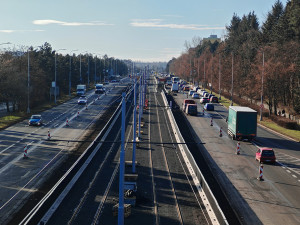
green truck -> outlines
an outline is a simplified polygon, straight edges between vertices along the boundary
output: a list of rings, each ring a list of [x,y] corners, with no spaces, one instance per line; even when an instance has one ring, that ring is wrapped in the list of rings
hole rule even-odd
[[[248,107],[234,106],[230,106],[229,108],[228,123],[228,135],[232,137],[233,140],[244,140],[246,139],[250,141],[254,138],[256,137],[257,131],[257,111],[254,110]]]

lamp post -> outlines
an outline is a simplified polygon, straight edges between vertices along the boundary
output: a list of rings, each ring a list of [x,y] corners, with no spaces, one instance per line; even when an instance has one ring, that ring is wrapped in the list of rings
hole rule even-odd
[[[71,53],[79,50],[77,48],[76,50],[72,50],[70,53],[69,66],[69,96],[71,96],[71,67],[72,69],[71,64],[71,60],[72,56]]]
[[[234,64],[233,52],[231,53],[232,55],[232,81],[231,94],[231,106],[233,106],[233,62]]]
[[[55,98],[54,102],[56,105],[56,100],[57,88],[56,90],[57,84],[57,52],[60,50],[67,50],[65,49],[58,49],[55,53],[55,93],[54,94]]]
[[[260,113],[260,121],[264,120],[263,119],[262,113],[263,109],[263,91],[264,75],[264,50],[261,50],[262,54],[262,67],[263,65],[262,72],[262,77],[261,92],[261,98]]]

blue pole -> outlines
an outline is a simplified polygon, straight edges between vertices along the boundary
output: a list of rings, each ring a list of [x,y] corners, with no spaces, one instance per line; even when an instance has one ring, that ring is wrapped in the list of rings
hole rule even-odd
[[[140,75],[140,82],[139,86],[140,84],[139,89],[140,89],[139,96],[139,120],[138,135],[139,140],[140,138],[141,122],[142,110],[142,88],[141,81],[142,83],[141,79],[142,79]]]
[[[124,180],[125,160],[125,151],[124,147],[125,145],[125,114],[126,107],[125,98],[125,94],[123,91],[122,96],[122,115],[121,134],[121,143],[120,162],[120,167],[119,186],[119,199],[118,218],[118,225],[123,225],[124,223]]]
[[[134,77],[134,109],[133,113],[134,117],[133,118],[133,144],[132,161],[132,173],[133,173],[137,172],[135,170],[135,159],[136,143],[136,80]]]

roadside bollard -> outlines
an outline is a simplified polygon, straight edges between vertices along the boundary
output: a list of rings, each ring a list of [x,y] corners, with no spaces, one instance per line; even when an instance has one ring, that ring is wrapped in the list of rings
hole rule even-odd
[[[210,126],[213,126],[213,118],[211,118],[211,122]]]
[[[220,128],[220,132],[219,136],[222,137],[222,127]]]
[[[203,116],[205,113],[204,107],[203,106]]]
[[[48,140],[50,140],[51,139],[50,130],[48,130]]]
[[[263,176],[263,166],[264,165],[260,164],[259,169],[259,177],[257,179],[260,181],[264,181]]]
[[[77,113],[77,119],[79,116],[79,110]]]
[[[88,107],[86,103],[86,108],[84,109],[88,110]]]
[[[172,109],[172,101],[170,101],[170,109]]]
[[[27,158],[27,153],[28,145],[27,145],[25,146],[24,147],[24,154],[23,158]]]
[[[240,153],[240,143],[238,141],[237,145],[236,154],[239,155]]]
[[[68,117],[66,121],[66,126],[69,126],[68,121]]]

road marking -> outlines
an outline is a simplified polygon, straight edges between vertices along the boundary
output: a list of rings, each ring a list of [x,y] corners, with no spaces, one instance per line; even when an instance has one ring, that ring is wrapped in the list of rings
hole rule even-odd
[[[295,175],[291,175],[295,178],[297,178],[297,176]]]
[[[291,173],[291,171],[290,170],[286,170],[286,172]]]

